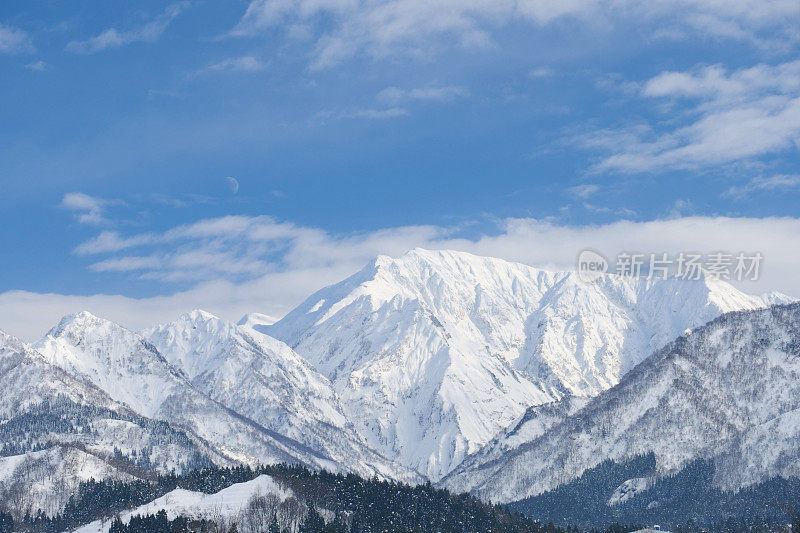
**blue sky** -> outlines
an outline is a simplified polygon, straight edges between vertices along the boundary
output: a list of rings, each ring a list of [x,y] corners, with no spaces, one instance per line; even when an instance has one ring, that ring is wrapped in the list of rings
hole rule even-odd
[[[61,314],[87,308],[135,327],[199,306],[233,319],[246,310],[281,315],[316,288],[344,277],[378,253],[397,255],[414,246],[458,248],[554,268],[567,268],[578,250],[589,245],[607,252],[648,246],[647,251],[730,248],[765,251],[765,276],[753,291],[778,289],[800,296],[796,257],[800,188],[800,4],[794,1],[539,1],[307,0],[246,2],[4,2],[0,7],[0,236],[7,256],[0,266],[0,327],[29,339],[41,333]]]

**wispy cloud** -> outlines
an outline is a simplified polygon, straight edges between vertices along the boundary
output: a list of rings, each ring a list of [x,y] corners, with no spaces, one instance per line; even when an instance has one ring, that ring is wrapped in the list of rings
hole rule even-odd
[[[37,60],[37,61],[32,62],[25,65],[25,69],[26,68],[30,70],[39,72],[43,71],[47,68],[47,64],[41,60]]]
[[[11,54],[27,52],[31,52],[34,48],[28,33],[20,29],[5,25],[0,22],[0,53]]]
[[[95,237],[77,246],[74,251],[80,255],[87,255],[116,252],[138,246],[146,245],[152,243],[155,239],[154,235],[145,233],[130,237],[122,237],[118,232],[112,231],[103,231]]]
[[[234,58],[230,58],[210,64],[197,73],[230,71],[237,72],[254,72],[262,70],[268,65],[265,62],[251,55],[247,55]]]
[[[333,111],[323,111],[316,116],[323,119],[327,118],[350,119],[379,120],[392,119],[409,115],[409,109],[414,102],[425,103],[440,103],[468,96],[470,92],[465,87],[457,86],[436,86],[423,88],[406,89],[395,87],[389,87],[377,93],[374,106],[348,108],[337,112]]]
[[[800,132],[800,60],[774,65],[759,64],[754,67],[730,71],[721,66],[702,67],[691,71],[662,73],[643,84],[640,96],[671,104],[669,115],[673,120],[666,123],[638,124],[626,129],[597,131],[581,137],[581,142],[588,147],[604,149],[612,152],[595,167],[600,171],[613,170],[627,172],[641,172],[674,168],[699,168],[751,159],[797,149]]]
[[[528,77],[532,79],[541,79],[553,77],[555,75],[555,71],[549,67],[540,67],[533,69],[528,73]]]
[[[438,87],[432,87],[408,89],[404,89],[396,87],[389,87],[378,93],[377,98],[380,101],[396,104],[405,101],[420,101],[443,102],[465,97],[469,95],[469,91],[466,87],[458,86],[442,86]]]
[[[90,54],[111,48],[116,48],[136,42],[156,42],[175,18],[188,6],[190,2],[180,2],[168,6],[164,12],[142,26],[126,31],[122,31],[112,28],[106,30],[94,37],[83,41],[73,41],[67,44],[66,50],[73,53]]]
[[[343,244],[365,250],[359,259],[376,253],[381,244],[399,240],[407,244],[424,237],[426,241],[437,235],[446,235],[452,229],[427,227],[410,227],[344,237],[336,237],[322,230],[279,221],[267,216],[229,216],[213,219],[204,219],[191,224],[178,226],[164,232],[150,232],[125,236],[115,231],[105,231],[74,249],[78,255],[106,257],[89,265],[92,270],[103,272],[135,272],[138,277],[165,282],[194,282],[224,279],[241,281],[269,274],[279,268],[295,268],[320,267],[340,259],[349,253],[338,249]]]
[[[761,176],[753,178],[746,184],[742,186],[732,186],[726,191],[725,195],[736,199],[745,199],[754,193],[761,192],[768,192],[792,190],[800,190],[800,175],[792,175],[780,174],[782,175],[765,176]]]
[[[541,27],[568,18],[594,22],[635,26],[640,29],[648,27],[662,38],[684,38],[688,34],[757,42],[765,40],[764,33],[771,32],[778,39],[798,39],[796,25],[800,16],[800,7],[791,0],[756,2],[745,0],[678,0],[674,2],[657,2],[641,0],[622,0],[611,2],[596,0],[549,2],[530,1],[526,2],[467,0],[432,2],[424,0],[296,0],[252,0],[241,19],[229,34],[236,36],[250,36],[277,28],[307,27],[314,34],[312,68],[329,68],[357,55],[365,55],[377,58],[400,54],[431,54],[448,47],[484,47],[493,41],[492,35],[512,23],[526,23],[534,27]]]
[[[600,188],[597,184],[582,184],[567,188],[567,192],[581,199],[585,200],[592,196],[598,192]]]
[[[64,195],[61,202],[61,206],[76,213],[77,221],[83,224],[98,225],[108,223],[104,215],[105,208],[110,202],[106,200],[90,196],[86,194],[77,192],[72,192]]]
[[[404,108],[395,106],[396,107],[380,108],[365,108],[345,110],[337,114],[338,118],[347,119],[383,120],[400,117],[408,115],[408,111]]]
[[[97,272],[126,272],[157,269],[162,265],[161,261],[158,257],[152,256],[144,257],[126,256],[124,257],[112,258],[97,262],[90,265],[90,269]]]
[[[206,281],[221,279],[244,281],[271,275],[280,271],[326,268],[344,263],[353,271],[378,254],[398,255],[413,247],[446,248],[521,261],[530,264],[560,269],[571,269],[575,251],[587,246],[614,252],[629,249],[679,251],[687,247],[694,249],[772,249],[776,260],[800,261],[800,254],[780,252],[771,240],[759,241],[758,231],[771,229],[784,236],[800,226],[799,219],[739,219],[720,217],[686,217],[685,211],[692,209],[688,201],[677,201],[668,219],[645,222],[619,221],[602,226],[572,227],[534,219],[507,219],[499,221],[497,231],[468,238],[461,236],[462,226],[404,226],[351,234],[336,234],[320,229],[277,220],[268,216],[229,216],[200,220],[163,231],[125,235],[107,230],[75,248],[79,254],[103,259],[91,263],[89,267],[96,271],[134,272],[137,276],[171,282]],[[704,221],[715,224],[712,236],[698,235],[693,225]],[[737,241],[737,232],[741,232],[742,241]]]
[[[785,244],[795,241],[800,231],[800,218],[775,218],[677,217],[641,222],[623,221],[591,226],[569,226],[536,219],[504,219],[488,232],[465,237],[460,227],[422,226],[401,226],[351,234],[339,234],[264,217],[235,216],[201,220],[160,232],[127,235],[105,232],[78,248],[92,255],[91,270],[142,279],[152,279],[189,288],[167,295],[141,299],[108,295],[76,296],[13,291],[0,294],[0,328],[30,340],[44,333],[61,315],[84,308],[137,329],[168,320],[197,306],[234,320],[246,312],[259,311],[279,317],[322,286],[339,281],[354,272],[380,253],[397,257],[412,248],[451,249],[502,258],[551,269],[571,269],[577,252],[590,246],[610,258],[622,251],[663,252],[674,254],[684,250],[709,251],[725,250],[763,253],[765,269],[759,282],[742,287],[752,292],[776,289],[800,296],[800,282],[795,274],[800,267],[800,250]]]

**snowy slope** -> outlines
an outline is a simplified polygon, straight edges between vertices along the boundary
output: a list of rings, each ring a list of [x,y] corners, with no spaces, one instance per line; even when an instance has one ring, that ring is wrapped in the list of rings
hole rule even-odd
[[[262,475],[250,481],[233,485],[214,494],[208,494],[180,489],[176,489],[149,503],[120,514],[120,519],[127,524],[132,516],[154,515],[161,510],[166,511],[168,519],[173,520],[179,516],[190,517],[194,519],[208,519],[222,522],[236,518],[239,523],[243,523],[246,519],[241,517],[253,497],[273,496],[278,503],[293,497],[292,491],[282,489],[269,475]],[[76,530],[75,533],[98,533],[107,532],[111,525],[110,521],[95,521]]]
[[[59,444],[79,447],[100,456],[123,456],[135,464],[140,462],[158,471],[178,471],[214,463],[226,464],[230,462],[196,435],[184,432],[139,415],[89,382],[48,363],[43,356],[15,339],[0,332],[0,455],[21,454],[32,450]]]
[[[219,404],[194,387],[182,372],[170,365],[152,344],[139,335],[111,322],[84,312],[65,318],[34,346],[48,362],[75,376],[89,381],[109,394],[113,399],[126,405],[138,413],[151,418],[166,421],[174,427],[186,430],[212,444],[227,459],[254,463],[297,462],[315,468],[335,468],[336,464],[294,440],[273,431]]]
[[[494,449],[482,452],[481,461],[467,461],[443,481],[443,485],[454,490],[470,490],[479,496],[503,503],[535,495],[579,476],[584,471],[607,459],[622,462],[638,454],[655,453],[659,475],[675,472],[696,458],[715,459],[715,482],[723,488],[734,489],[776,476],[800,476],[800,367],[800,303],[754,311],[730,313],[675,341],[643,362],[624,377],[620,383],[551,426],[549,430],[521,443],[492,442]]]
[[[47,363],[42,356],[14,337],[0,331],[0,397],[0,418],[7,420],[22,413],[44,401],[55,401],[60,395],[76,403],[98,405],[114,409],[122,406],[95,387]]]
[[[54,516],[63,510],[73,492],[81,482],[91,480],[114,479],[122,481],[133,481],[135,477],[116,468],[103,459],[78,448],[70,446],[56,446],[48,449],[15,456],[0,457],[0,501],[17,516],[24,516],[26,512],[35,515],[40,509],[48,516]]]
[[[584,407],[592,400],[584,397],[568,396],[559,401],[529,407],[524,414],[508,427],[502,430],[490,441],[479,450],[469,456],[449,475],[444,479],[445,483],[453,476],[467,475],[474,469],[479,469],[485,464],[495,460],[502,460],[505,455],[530,442],[542,436],[548,431]]]
[[[94,316],[86,311],[75,315],[66,316],[42,339],[33,345],[34,349],[41,353],[47,361],[73,375],[86,379],[135,411],[145,416],[153,417],[182,384],[181,376],[171,368],[159,353],[142,338],[114,323]]]
[[[271,316],[261,313],[248,313],[241,318],[237,323],[237,325],[253,329],[260,332],[266,327],[274,324],[277,320]]]
[[[194,386],[225,406],[276,432],[289,436],[335,462],[341,468],[369,477],[374,475],[410,481],[417,479],[412,473],[393,464],[370,449],[362,442],[346,419],[339,401],[328,380],[282,342],[246,327],[239,326],[199,310],[183,315],[172,323],[149,329],[142,333],[174,367],[182,370]]]
[[[0,457],[0,501],[5,501],[17,517],[38,504],[48,515],[60,511],[75,484],[91,474],[97,479],[108,477],[122,478],[147,474],[146,469],[164,472],[204,466],[225,460],[200,439],[138,415],[91,384],[47,363],[41,355],[14,338],[0,332]]]
[[[475,452],[532,406],[557,400],[567,395],[592,396],[613,386],[642,359],[677,336],[730,310],[763,308],[764,302],[720,281],[643,280],[606,276],[591,284],[582,284],[573,273],[548,272],[520,264],[457,252],[414,250],[397,259],[381,256],[351,277],[316,293],[274,325],[258,328],[285,342],[330,379],[341,398],[348,417],[371,446],[436,480],[454,468],[467,454]]]

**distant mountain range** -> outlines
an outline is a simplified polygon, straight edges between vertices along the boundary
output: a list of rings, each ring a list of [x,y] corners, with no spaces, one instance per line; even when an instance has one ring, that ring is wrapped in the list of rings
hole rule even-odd
[[[57,514],[81,479],[147,479],[155,473],[217,465],[288,463],[412,483],[428,480],[498,502],[520,501],[569,483],[600,464],[653,454],[656,467],[646,478],[625,480],[617,499],[645,492],[661,477],[674,474],[696,460],[713,460],[715,487],[735,489],[776,477],[798,475],[796,445],[800,424],[796,410],[800,401],[800,305],[765,307],[792,301],[783,295],[748,296],[723,281],[641,280],[608,275],[584,284],[572,272],[550,272],[519,264],[457,252],[414,250],[397,259],[381,256],[346,280],[317,292],[279,321],[253,313],[235,324],[196,310],[171,323],[136,332],[85,312],[65,317],[42,339],[31,346],[0,333],[0,497],[16,516],[37,510]]]

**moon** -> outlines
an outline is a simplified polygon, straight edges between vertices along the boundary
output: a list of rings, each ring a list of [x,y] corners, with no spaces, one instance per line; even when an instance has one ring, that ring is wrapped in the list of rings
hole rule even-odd
[[[225,179],[229,187],[233,194],[237,194],[239,187],[239,182],[234,178],[229,176],[225,178]]]

